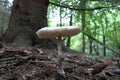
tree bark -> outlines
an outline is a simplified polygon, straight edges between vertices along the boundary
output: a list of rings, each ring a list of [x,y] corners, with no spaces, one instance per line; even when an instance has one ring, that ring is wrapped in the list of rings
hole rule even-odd
[[[67,40],[67,44],[66,47],[67,45],[70,49],[71,44],[70,46],[71,41],[71,37],[68,37]],[[69,25],[72,26],[73,25],[72,20],[73,22],[73,15],[71,13]]]
[[[92,54],[92,46],[93,40],[89,38],[89,53]]]
[[[85,11],[82,11],[82,30],[85,31],[85,19],[86,15]],[[86,35],[82,34],[82,39],[83,37],[82,41],[83,45],[82,51],[83,49],[83,53],[85,53],[85,43],[86,45],[85,40],[85,36]],[[86,0],[82,0],[82,4],[83,2],[82,7],[84,9],[86,4]]]
[[[103,44],[106,44],[106,38],[103,34]],[[106,56],[106,47],[104,47],[103,50],[104,56]]]
[[[11,43],[15,42],[13,43],[28,44],[33,45],[40,42],[47,41],[45,40],[39,40],[36,35],[36,31],[41,28],[47,26],[47,9],[49,4],[49,0],[14,0],[11,14],[9,22],[9,25],[7,30],[4,34],[3,37],[4,41],[8,42],[6,43]]]
[[[105,33],[105,28],[103,24],[102,25],[103,38],[103,44],[106,44],[106,40]],[[103,46],[103,55],[106,56],[106,47]],[[106,23],[106,28],[107,26],[107,21]]]

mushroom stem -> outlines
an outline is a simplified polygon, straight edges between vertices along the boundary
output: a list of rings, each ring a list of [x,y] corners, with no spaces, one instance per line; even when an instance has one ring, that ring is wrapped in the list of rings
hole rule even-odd
[[[62,74],[63,76],[65,73],[62,66],[62,59],[61,54],[62,56],[61,47],[61,38],[63,37],[59,36],[58,37],[58,73]]]
[[[61,36],[59,36],[58,39],[58,63],[59,69],[61,66],[61,53],[62,55],[61,48]]]

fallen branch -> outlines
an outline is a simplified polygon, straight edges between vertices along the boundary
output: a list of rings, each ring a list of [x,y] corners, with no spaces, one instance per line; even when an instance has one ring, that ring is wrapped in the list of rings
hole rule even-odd
[[[72,63],[76,64],[80,66],[90,66],[94,64],[92,63],[80,63],[80,60],[79,62],[74,60],[64,60],[70,63]]]
[[[120,74],[120,69],[113,69],[111,72],[115,74]]]
[[[87,73],[90,75],[95,75],[101,72],[102,72],[102,70],[106,68],[108,65],[107,63],[98,63],[98,64],[91,66],[92,67],[87,69]]]
[[[32,55],[32,59],[33,58],[41,60],[52,60],[46,56],[42,55],[35,54],[31,51],[25,49],[15,48],[6,48],[5,51],[8,52],[12,53],[25,55],[30,55],[28,56]]]
[[[48,57],[43,55],[33,55],[33,58],[46,61],[50,60],[52,59]]]
[[[40,62],[33,61],[29,63],[38,63],[39,66],[40,64],[40,66],[48,68],[52,70],[56,70],[57,72],[57,66],[53,66],[53,65],[49,63],[41,62]]]
[[[66,76],[74,78],[76,80],[81,80],[83,79],[79,76],[72,74],[68,74],[67,72]]]
[[[26,55],[32,54],[32,52],[25,49],[16,48],[10,47],[9,47],[4,50],[7,52],[12,52],[19,53],[28,54]]]
[[[119,54],[120,56],[120,52],[118,52],[118,51],[113,49],[109,47],[103,43],[99,41],[92,36],[91,36],[85,32],[81,30],[81,32],[87,36],[101,45],[105,47],[115,53]]]

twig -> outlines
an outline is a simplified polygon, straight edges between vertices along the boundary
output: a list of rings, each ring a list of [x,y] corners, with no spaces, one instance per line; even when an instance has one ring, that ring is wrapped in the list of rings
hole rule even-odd
[[[52,70],[57,70],[57,67],[52,65],[53,64],[48,64],[47,62],[47,64],[43,62],[39,62],[39,66],[40,64],[40,66],[48,68]],[[30,62],[33,63],[38,63],[38,62],[34,61]]]
[[[87,69],[89,71],[87,71],[89,75],[95,75],[101,72],[102,72],[102,70],[106,68],[108,65],[107,63],[99,63],[95,65],[94,65]]]
[[[28,54],[26,55],[32,54],[32,52],[25,49],[16,48],[10,47],[9,47],[4,50],[7,52],[12,52],[19,53]]]
[[[78,76],[73,74],[66,73],[68,74],[64,75],[70,77],[77,79],[77,80],[81,80],[83,79]]]
[[[51,60],[51,58],[46,57],[48,56],[40,55],[33,55],[33,58],[46,61]]]
[[[65,61],[76,64],[80,66],[90,66],[94,64],[92,63],[80,63],[80,60],[79,62],[74,60],[65,60]]]

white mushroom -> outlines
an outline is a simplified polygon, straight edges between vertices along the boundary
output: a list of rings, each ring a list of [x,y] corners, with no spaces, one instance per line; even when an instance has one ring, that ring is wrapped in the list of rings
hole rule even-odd
[[[40,38],[53,38],[57,37],[58,43],[58,65],[59,69],[58,67],[58,73],[62,74],[63,76],[65,73],[62,67],[62,61],[61,54],[62,56],[61,51],[61,41],[62,37],[67,37],[75,35],[79,33],[80,31],[81,30],[77,27],[73,26],[65,26],[63,27],[46,27],[42,28],[36,32],[37,36]]]

